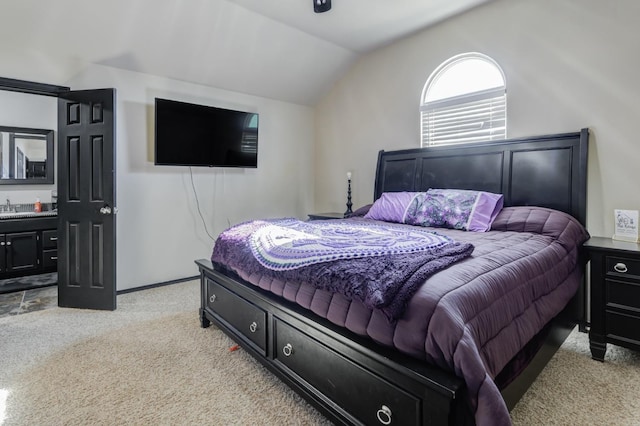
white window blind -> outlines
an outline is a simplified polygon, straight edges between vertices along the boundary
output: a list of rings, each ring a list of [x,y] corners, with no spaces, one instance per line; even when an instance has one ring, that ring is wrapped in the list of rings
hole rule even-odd
[[[421,131],[421,146],[433,146],[466,143],[491,140],[506,139],[506,89],[502,72],[495,62],[482,54],[472,53],[457,56],[444,63],[431,75],[424,88],[420,109]],[[485,72],[474,72],[473,64],[480,64]],[[483,75],[489,75],[484,84]],[[447,90],[453,94],[446,97]],[[467,92],[460,88],[467,86]]]
[[[497,91],[490,91],[480,94],[467,95],[423,104],[421,110],[422,146],[433,146],[447,144],[465,143],[506,138],[506,95],[502,89]]]

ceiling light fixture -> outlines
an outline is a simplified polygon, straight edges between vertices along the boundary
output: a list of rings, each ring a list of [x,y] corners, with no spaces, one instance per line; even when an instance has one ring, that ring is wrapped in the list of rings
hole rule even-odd
[[[313,0],[314,6],[314,12],[319,13],[328,12],[331,8],[331,0]]]

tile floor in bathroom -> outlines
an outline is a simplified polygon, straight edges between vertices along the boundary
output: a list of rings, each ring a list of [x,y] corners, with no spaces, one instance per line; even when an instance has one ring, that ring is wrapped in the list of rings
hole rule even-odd
[[[24,289],[9,286],[15,286],[16,279],[11,281],[7,280],[0,280],[0,290],[5,290],[0,293],[0,318],[12,315],[17,315],[58,306],[57,305],[57,276],[50,277],[44,276],[34,276],[31,280],[39,282],[32,287],[23,287]]]
[[[49,308],[53,307],[57,307],[57,285],[8,293],[0,294],[0,318],[12,315],[17,315]]]

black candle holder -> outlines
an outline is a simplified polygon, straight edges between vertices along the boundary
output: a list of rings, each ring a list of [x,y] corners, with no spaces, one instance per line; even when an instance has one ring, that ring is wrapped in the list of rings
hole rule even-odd
[[[346,202],[347,209],[344,214],[345,217],[350,214],[352,213],[352,209],[351,190],[351,179],[348,179],[348,183],[347,200],[347,204]]]

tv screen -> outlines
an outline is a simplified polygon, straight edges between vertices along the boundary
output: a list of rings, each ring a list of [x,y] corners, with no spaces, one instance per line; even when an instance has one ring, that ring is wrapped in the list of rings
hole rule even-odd
[[[258,114],[188,103],[165,99],[155,98],[155,165],[166,165],[222,167],[242,167],[253,168],[257,167],[258,130]]]

